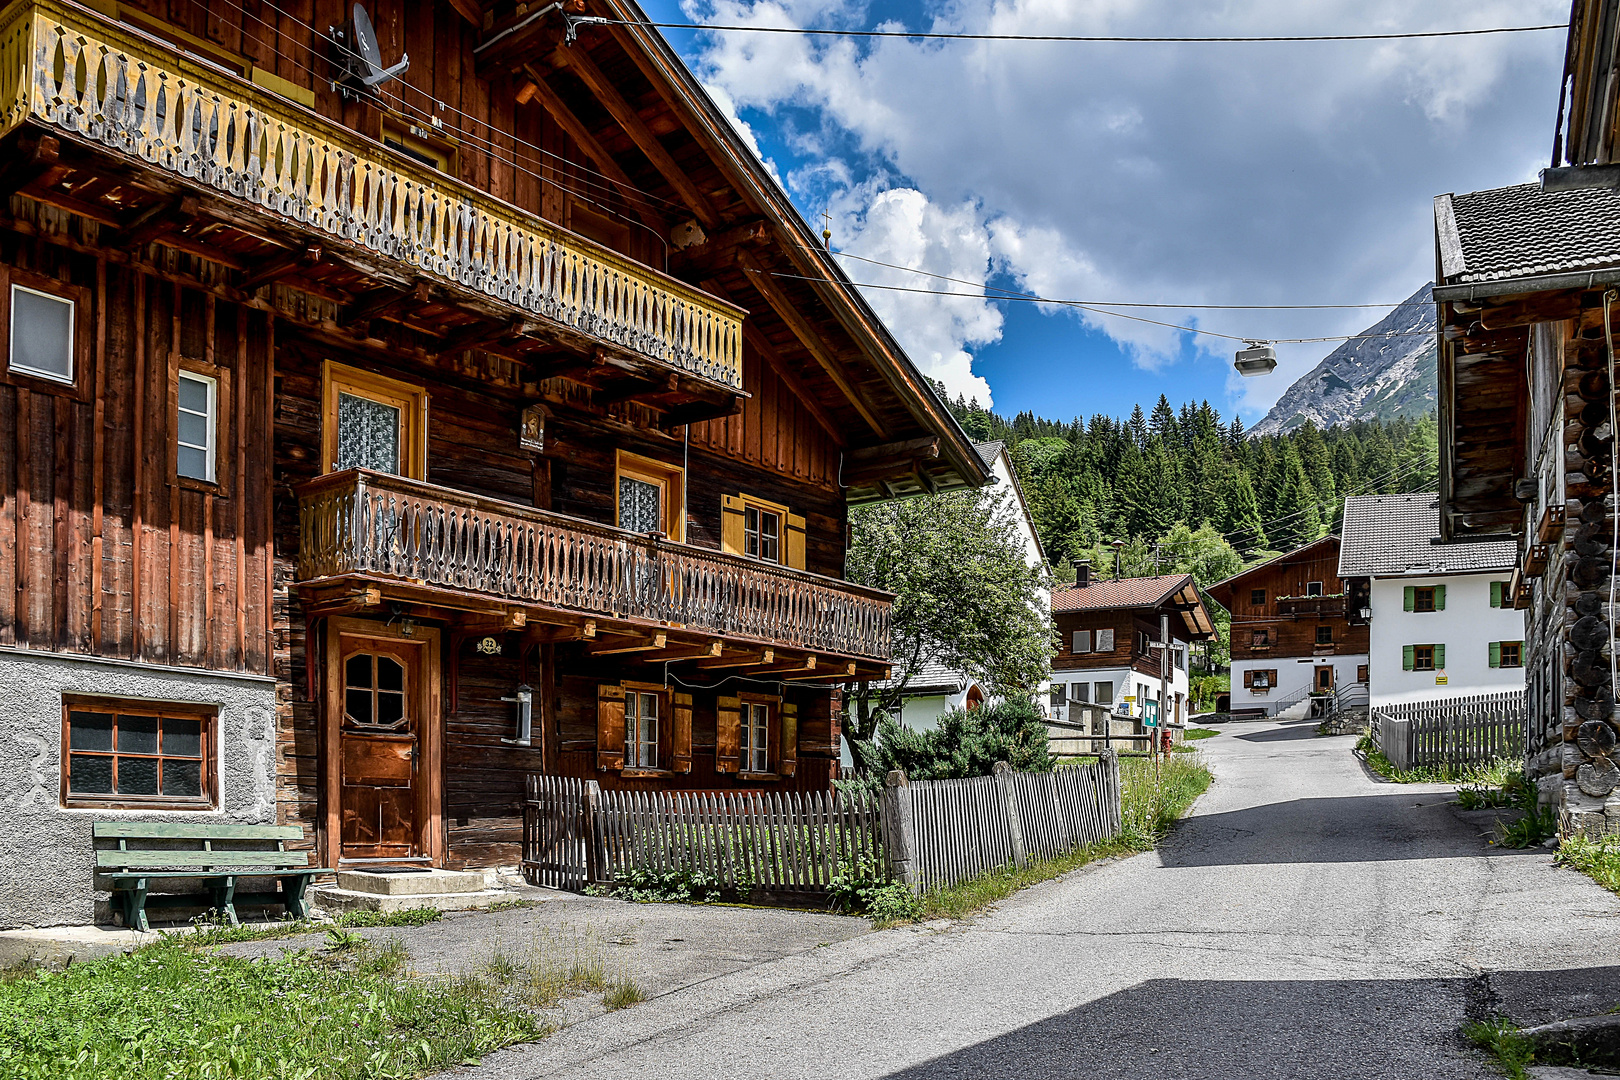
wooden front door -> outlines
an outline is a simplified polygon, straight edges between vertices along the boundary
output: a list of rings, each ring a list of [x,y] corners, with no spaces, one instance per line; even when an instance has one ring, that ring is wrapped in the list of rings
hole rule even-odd
[[[1316,668],[1316,690],[1321,691],[1332,691],[1334,687],[1334,670],[1332,666],[1322,666]]]
[[[436,632],[418,627],[411,637],[380,626],[351,620],[334,620],[328,639],[326,740],[327,852],[340,863],[372,861],[436,862],[438,825],[438,657]]]

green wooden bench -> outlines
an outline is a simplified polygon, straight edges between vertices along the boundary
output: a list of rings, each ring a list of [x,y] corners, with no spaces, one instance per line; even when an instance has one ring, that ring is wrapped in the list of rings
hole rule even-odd
[[[291,917],[302,918],[309,914],[305,894],[310,878],[333,871],[308,865],[309,851],[285,851],[286,841],[302,839],[302,830],[295,826],[121,822],[94,822],[93,840],[116,842],[116,847],[96,846],[96,869],[110,880],[113,906],[121,913],[126,927],[148,931],[147,907],[196,907],[201,894],[195,892],[149,895],[149,882],[158,879],[186,879],[205,883],[212,908],[222,913],[232,925],[239,924],[235,905],[282,906]],[[241,878],[276,878],[279,888],[255,892],[238,891],[237,884]]]

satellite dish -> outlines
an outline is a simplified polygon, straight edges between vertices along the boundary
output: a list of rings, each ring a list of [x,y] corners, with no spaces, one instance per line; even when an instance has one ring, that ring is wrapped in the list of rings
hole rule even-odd
[[[363,3],[354,3],[348,30],[349,41],[345,42],[343,31],[334,31],[334,40],[339,49],[339,65],[343,70],[343,76],[339,81],[345,89],[345,97],[349,91],[369,90],[404,73],[409,65],[408,55],[402,55],[401,60],[392,67],[384,68],[375,30]]]
[[[1250,341],[1247,348],[1236,351],[1234,366],[1241,376],[1254,377],[1269,374],[1278,366],[1274,347],[1270,343]]]

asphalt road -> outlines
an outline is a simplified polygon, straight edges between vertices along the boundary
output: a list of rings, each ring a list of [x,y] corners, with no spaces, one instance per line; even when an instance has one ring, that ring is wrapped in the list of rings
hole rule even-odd
[[[1620,900],[1576,873],[1553,866],[1548,851],[1512,852],[1485,845],[1480,820],[1448,806],[1449,788],[1379,784],[1351,757],[1351,738],[1317,738],[1307,723],[1230,725],[1203,745],[1218,782],[1158,852],[1104,863],[1030,889],[969,922],[873,933],[782,956],[666,993],[631,1009],[585,1020],[542,1042],[492,1056],[466,1074],[489,1080],[558,1076],[586,1078],[1087,1078],[1472,1078],[1498,1075],[1458,1035],[1464,1020],[1504,1013],[1523,1023],[1604,1010],[1620,1001]],[[725,934],[725,909],[709,909],[714,934]]]

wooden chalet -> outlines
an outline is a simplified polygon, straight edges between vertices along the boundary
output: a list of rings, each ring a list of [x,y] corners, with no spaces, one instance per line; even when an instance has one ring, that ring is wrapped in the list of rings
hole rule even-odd
[[[18,776],[35,837],[72,872],[88,868],[88,819],[111,812],[300,824],[326,866],[387,859],[466,867],[518,861],[524,775],[538,771],[592,778],[609,787],[824,789],[837,773],[841,684],[888,674],[890,597],[843,581],[849,504],[984,484],[988,468],[822,245],[656,30],[596,20],[645,20],[631,0],[572,0],[565,6],[376,0],[372,49],[345,2],[22,0],[0,9],[0,179],[8,196],[0,228],[8,364],[0,376],[0,683],[30,687],[12,725],[44,749]],[[84,919],[88,876],[37,911],[0,911],[0,923]]]
[[[1094,579],[1089,563],[1079,566],[1076,584],[1052,593],[1052,613],[1060,644],[1053,660],[1051,704],[1058,718],[1072,705],[1102,706],[1141,719],[1158,716],[1162,706],[1167,727],[1184,727],[1189,704],[1189,643],[1207,640],[1215,633],[1210,615],[1191,575],[1175,574],[1142,578]],[[1161,663],[1156,643],[1160,641],[1161,617],[1168,618],[1173,654],[1166,691],[1169,695],[1161,707]]]
[[[1230,612],[1231,711],[1275,714],[1299,704],[1312,694],[1328,694],[1348,684],[1368,682],[1369,630],[1360,613],[1363,597],[1352,595],[1339,575],[1340,537],[1329,535],[1248,569],[1213,586],[1208,593]]]
[[[1443,538],[1516,535],[1519,557],[1509,594],[1525,614],[1524,660],[1528,701],[1527,772],[1541,784],[1544,799],[1559,808],[1565,833],[1608,834],[1620,827],[1612,796],[1620,776],[1609,757],[1615,739],[1614,689],[1604,647],[1613,643],[1612,615],[1606,613],[1615,563],[1611,498],[1615,486],[1611,338],[1620,309],[1620,105],[1613,91],[1613,73],[1620,58],[1620,0],[1574,0],[1551,165],[1537,183],[1437,197],[1435,204],[1437,278],[1434,293],[1439,315],[1440,522]]]

